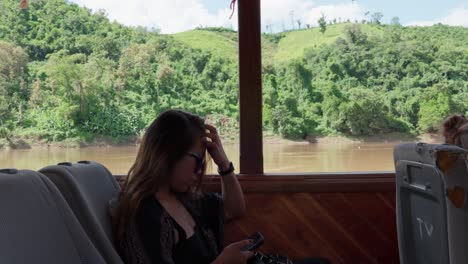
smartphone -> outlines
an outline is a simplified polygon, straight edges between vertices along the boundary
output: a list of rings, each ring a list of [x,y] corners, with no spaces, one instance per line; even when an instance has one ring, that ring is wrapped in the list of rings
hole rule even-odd
[[[260,247],[263,243],[264,241],[264,237],[261,233],[257,231],[247,238],[252,240],[254,241],[240,250],[243,251],[251,251],[255,250]]]

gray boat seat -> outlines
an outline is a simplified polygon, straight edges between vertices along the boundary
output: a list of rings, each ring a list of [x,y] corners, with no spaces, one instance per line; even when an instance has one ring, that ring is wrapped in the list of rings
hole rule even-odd
[[[410,143],[396,146],[394,150],[394,157],[396,173],[396,187],[397,225],[400,260],[401,264],[459,264],[468,263],[468,255],[465,248],[468,243],[468,208],[467,204],[468,182],[468,175],[466,158],[468,154],[467,150],[452,145],[440,144]]]
[[[106,263],[89,239],[64,199],[53,183],[47,178],[38,172],[23,170],[6,169],[0,171],[0,263],[23,264],[36,263],[59,264],[102,264]]]
[[[90,161],[81,161],[77,163],[63,162],[58,165],[50,166],[41,169],[40,172],[47,176],[58,188],[88,235],[92,242],[99,251],[106,261],[108,263],[118,264],[123,262],[114,247],[112,231],[111,220],[108,207],[109,201],[117,196],[120,190],[119,186],[113,175],[102,165],[98,163]]]

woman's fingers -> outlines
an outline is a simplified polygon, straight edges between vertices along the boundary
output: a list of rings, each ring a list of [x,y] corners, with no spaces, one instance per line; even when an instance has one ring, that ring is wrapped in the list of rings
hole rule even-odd
[[[246,240],[242,240],[237,242],[232,243],[232,247],[233,246],[239,250],[240,250],[244,247],[250,244],[251,242],[252,244],[252,240],[248,239],[244,239]]]
[[[220,140],[217,129],[213,126],[208,124],[205,124],[205,128],[209,131],[209,133],[205,133],[206,136],[210,138],[215,142],[219,144],[220,142]]]
[[[211,132],[209,133],[217,134],[217,129],[213,126],[209,124],[205,124],[205,128],[209,130]]]
[[[212,149],[217,147],[217,144],[216,143],[212,141],[208,141],[207,137],[205,137],[204,140],[205,146],[209,149],[207,150],[212,150]]]
[[[216,142],[210,141],[209,142],[208,138],[204,138],[205,147],[207,148],[208,152],[215,163],[218,167],[221,166],[225,167],[229,162],[223,149]]]
[[[243,248],[247,246],[253,242],[252,240],[246,239],[248,240],[244,240],[234,243],[235,246],[240,252],[246,260],[250,258],[254,255],[254,252],[250,251],[242,251]]]
[[[206,132],[204,137],[203,140],[204,141],[209,153],[213,159],[213,160],[218,166],[222,166],[225,167],[225,165],[229,163],[228,159],[224,151],[221,141],[217,132],[217,130],[214,126],[207,124],[205,124],[205,128],[210,132]]]
[[[213,140],[214,139],[218,136],[215,134],[209,133],[205,133],[205,136]]]

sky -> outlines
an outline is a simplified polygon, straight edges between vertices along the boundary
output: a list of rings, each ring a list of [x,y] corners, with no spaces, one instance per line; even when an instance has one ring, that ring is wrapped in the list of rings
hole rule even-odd
[[[262,30],[276,32],[293,28],[294,20],[294,28],[298,27],[297,20],[301,21],[302,27],[307,24],[315,26],[319,17],[323,14],[327,20],[335,19],[344,21],[348,19],[352,21],[365,19],[369,20],[372,13],[379,12],[383,14],[382,23],[389,23],[393,17],[398,17],[402,25],[412,25],[425,26],[440,23],[468,27],[468,0],[261,0],[262,18]],[[148,1],[140,0],[68,0],[80,5],[85,6],[93,10],[104,9],[110,19],[129,26],[141,26],[159,29],[161,33],[176,33],[192,29],[201,26],[220,26],[237,29],[237,11],[230,20],[231,11],[229,7],[231,0],[152,0]]]

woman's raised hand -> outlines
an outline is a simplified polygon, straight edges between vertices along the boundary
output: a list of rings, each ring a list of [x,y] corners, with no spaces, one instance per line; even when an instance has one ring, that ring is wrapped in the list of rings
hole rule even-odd
[[[205,124],[205,128],[209,131],[205,133],[205,137],[203,138],[205,143],[205,145],[211,157],[217,166],[223,171],[227,170],[229,168],[229,164],[230,162],[226,155],[222,145],[222,143],[218,134],[217,130],[214,126],[207,124]]]

